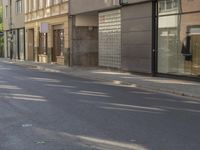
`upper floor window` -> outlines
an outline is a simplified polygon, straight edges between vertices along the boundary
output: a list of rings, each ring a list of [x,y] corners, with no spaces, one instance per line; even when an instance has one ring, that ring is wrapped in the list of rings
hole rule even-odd
[[[22,12],[22,0],[17,0],[16,3],[16,14],[21,14]]]
[[[54,4],[59,4],[61,1],[62,0],[54,0]]]
[[[53,4],[53,0],[46,0],[46,7],[49,7]]]
[[[160,13],[170,11],[176,9],[178,9],[178,4],[179,0],[160,0],[159,5],[159,11]]]

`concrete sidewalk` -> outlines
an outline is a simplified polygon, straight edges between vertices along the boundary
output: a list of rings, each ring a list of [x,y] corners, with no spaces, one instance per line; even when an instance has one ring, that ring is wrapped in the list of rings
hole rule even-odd
[[[45,64],[26,61],[12,61],[8,59],[0,59],[1,64],[2,63],[13,63],[16,65],[20,65],[25,67],[38,69],[43,71],[52,72],[62,73],[73,76],[83,78],[114,84],[124,86],[128,86],[135,87],[162,92],[165,92],[178,95],[191,97],[195,98],[200,99],[200,82],[197,82],[182,80],[171,79],[167,78],[155,77],[140,75],[136,75],[129,73],[124,73],[105,69],[95,68],[86,68],[76,67],[70,68],[65,66],[54,64]]]

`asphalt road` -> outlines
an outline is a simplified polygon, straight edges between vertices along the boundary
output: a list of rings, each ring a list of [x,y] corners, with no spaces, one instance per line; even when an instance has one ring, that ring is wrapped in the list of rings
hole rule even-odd
[[[0,63],[0,150],[200,150],[200,100],[191,99],[133,88],[108,85],[87,80],[72,77],[57,73],[43,72],[30,68]]]

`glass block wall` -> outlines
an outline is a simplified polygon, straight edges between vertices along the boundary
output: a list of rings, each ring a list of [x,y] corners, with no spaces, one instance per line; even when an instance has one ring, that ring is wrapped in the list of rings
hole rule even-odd
[[[121,66],[121,11],[119,10],[114,10],[110,11],[99,13],[99,66],[111,67],[116,68],[120,68]]]

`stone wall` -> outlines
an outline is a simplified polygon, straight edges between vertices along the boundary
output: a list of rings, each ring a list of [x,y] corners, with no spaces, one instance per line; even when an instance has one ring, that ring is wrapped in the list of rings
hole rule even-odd
[[[96,27],[82,27],[78,26],[80,27],[75,27],[73,28],[72,45],[72,54],[73,56],[72,61],[72,65],[89,66],[97,66],[98,64],[98,28]]]

